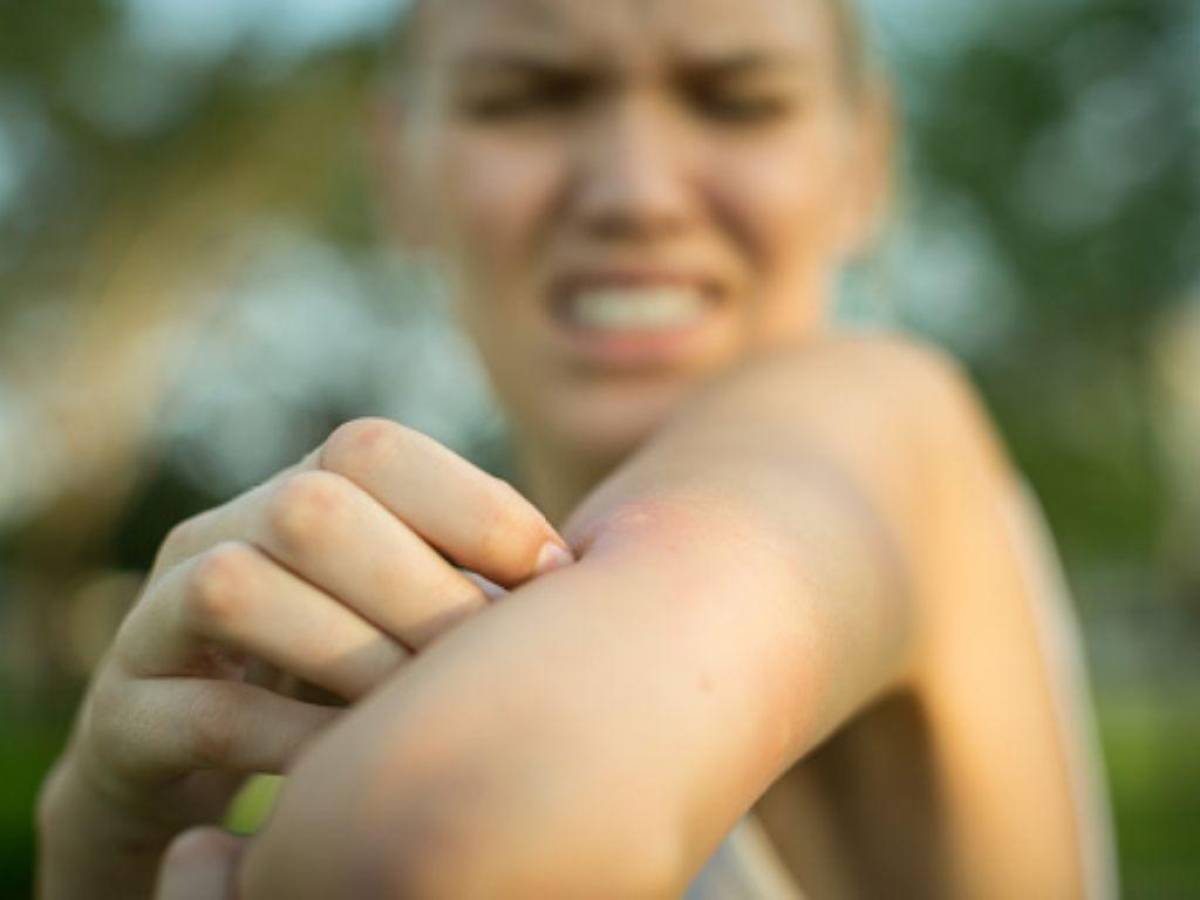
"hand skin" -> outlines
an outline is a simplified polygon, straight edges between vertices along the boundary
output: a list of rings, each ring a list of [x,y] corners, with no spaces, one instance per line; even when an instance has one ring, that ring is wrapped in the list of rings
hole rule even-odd
[[[477,572],[503,586],[515,586],[541,572],[545,546],[566,547],[542,514],[516,491],[424,436],[383,420],[362,420],[342,427],[305,460],[229,503],[181,524],[165,541],[144,589],[93,679],[67,750],[46,783],[39,803],[39,895],[46,898],[94,897],[97,883],[111,896],[147,897],[164,848],[181,830],[219,820],[246,773],[285,771],[307,742],[343,714],[340,707],[369,693],[453,624],[487,606],[487,589],[469,574]],[[313,686],[334,703],[305,703],[288,681]],[[286,679],[256,677],[259,670],[277,671]]]
[[[1084,896],[1083,806],[1065,760],[1078,758],[1082,740],[1055,699],[1030,626],[1031,589],[1000,539],[1004,524],[996,514],[1014,479],[957,368],[937,353],[892,338],[825,338],[745,367],[691,403],[581,506],[564,530],[581,562],[527,585],[460,626],[316,741],[295,770],[268,829],[248,848],[238,878],[241,900],[281,897],[672,897],[680,894],[736,820],[784,773],[875,698],[894,691],[914,691],[931,704],[950,838],[939,884],[893,886],[912,895],[1066,897]],[[1008,594],[972,581],[959,533],[998,558],[988,573]],[[972,705],[973,688],[1005,710]]]
[[[235,885],[237,867],[245,846],[245,840],[213,828],[202,828],[188,831],[172,842],[165,854],[153,900],[236,900]]]

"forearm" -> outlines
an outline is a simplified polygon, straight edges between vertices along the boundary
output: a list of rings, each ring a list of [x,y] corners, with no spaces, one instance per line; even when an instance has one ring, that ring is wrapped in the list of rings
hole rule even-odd
[[[805,443],[761,409],[748,420],[764,427],[729,431],[720,396],[689,411],[600,491],[568,528],[582,562],[524,587],[432,647],[395,681],[354,712],[297,770],[273,824],[246,863],[245,897],[322,895],[345,885],[399,895],[487,895],[677,893],[737,819],[782,771],[905,670],[914,617],[867,488],[848,472],[796,453]],[[296,847],[318,847],[298,865]],[[742,405],[735,391],[724,402]]]
[[[680,855],[704,853],[685,844],[712,844],[792,757],[801,725],[790,716],[808,674],[799,631],[785,619],[781,590],[775,602],[732,602],[752,579],[732,576],[742,562],[761,583],[778,576],[751,548],[713,547],[707,570],[672,564],[670,555],[685,548],[655,541],[650,532],[667,530],[688,546],[704,542],[704,524],[682,524],[693,512],[661,509],[631,515],[624,538],[595,548],[580,564],[517,592],[432,647],[397,680],[366,703],[297,769],[270,831],[247,863],[247,896],[305,896],[317,873],[281,885],[275,878],[297,875],[294,848],[321,842],[337,882],[346,877],[345,861],[370,883],[391,885],[396,894],[468,895],[481,883],[489,896],[529,896],[544,892],[648,890],[684,867]],[[337,822],[332,835],[310,831],[319,810]],[[387,845],[367,846],[380,835],[394,836]],[[321,897],[333,882],[311,892]]]

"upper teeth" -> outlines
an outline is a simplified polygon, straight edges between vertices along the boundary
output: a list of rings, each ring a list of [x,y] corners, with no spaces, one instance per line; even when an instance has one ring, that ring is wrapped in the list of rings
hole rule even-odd
[[[705,313],[705,300],[696,289],[683,287],[627,287],[583,290],[575,294],[568,305],[568,315],[574,323],[588,328],[617,330],[622,329],[657,329],[686,326],[698,321]]]

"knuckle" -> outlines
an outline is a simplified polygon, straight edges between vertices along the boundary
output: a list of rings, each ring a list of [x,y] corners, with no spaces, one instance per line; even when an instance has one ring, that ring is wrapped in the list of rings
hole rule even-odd
[[[116,689],[111,678],[101,675],[96,681],[84,706],[81,718],[81,731],[86,742],[94,746],[105,748],[119,744],[123,733],[117,726],[121,720],[125,705],[126,691]]]
[[[415,432],[397,423],[381,418],[363,418],[346,423],[335,430],[326,442],[321,457],[322,465],[329,470],[343,473],[350,477],[368,474],[391,461],[411,447],[414,441]]]
[[[111,672],[104,672],[98,679],[82,709],[79,724],[80,741],[100,764],[110,778],[137,777],[139,768],[147,754],[147,741],[143,739],[147,720],[128,681],[111,676]]]
[[[159,565],[167,564],[186,557],[197,544],[200,538],[201,516],[194,516],[176,524],[169,530],[160,547],[156,560]]]
[[[225,543],[217,546],[200,557],[192,568],[184,594],[185,614],[187,621],[203,630],[210,630],[214,627],[221,628],[237,617],[246,598],[253,567],[258,563],[257,553],[248,545],[236,543]]]
[[[316,549],[327,531],[330,520],[336,517],[346,502],[345,485],[339,476],[324,471],[307,471],[290,476],[277,488],[269,501],[266,514],[267,526],[272,537],[288,550],[303,553]]]
[[[121,691],[107,670],[99,675],[90,693],[87,709],[89,724],[100,726],[118,717],[118,713],[124,707],[125,692]]]
[[[196,528],[196,518],[192,517],[175,524],[168,532],[163,542],[162,549],[166,552],[177,551],[190,544]]]

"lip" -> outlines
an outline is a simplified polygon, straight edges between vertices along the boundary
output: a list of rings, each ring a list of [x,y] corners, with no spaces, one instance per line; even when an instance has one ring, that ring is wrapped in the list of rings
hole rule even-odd
[[[550,293],[552,305],[556,315],[560,315],[573,294],[582,290],[630,287],[689,287],[697,289],[710,303],[717,303],[722,293],[716,280],[707,276],[663,269],[641,268],[626,268],[577,273],[559,278],[553,283]]]
[[[720,336],[724,294],[719,281],[706,275],[675,269],[640,267],[627,267],[572,273],[553,282],[550,292],[550,315],[558,343],[564,355],[574,362],[594,370],[626,372],[682,368],[708,354]],[[685,287],[697,290],[709,305],[709,313],[697,322],[678,328],[632,329],[603,332],[579,326],[569,318],[567,312],[572,296],[580,291],[629,287]]]

